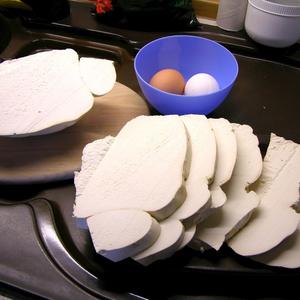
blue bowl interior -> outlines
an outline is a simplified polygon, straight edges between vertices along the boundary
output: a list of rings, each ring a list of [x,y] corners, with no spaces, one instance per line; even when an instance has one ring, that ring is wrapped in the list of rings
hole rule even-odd
[[[215,77],[218,82],[221,90],[230,86],[234,81],[238,72],[238,66],[236,61],[231,52],[221,45],[208,39],[192,36],[170,36],[153,41],[140,50],[135,59],[135,67],[136,71],[142,79],[148,83],[155,73],[162,69],[171,68],[178,70],[184,77],[186,81],[192,76],[198,73],[207,73]]]

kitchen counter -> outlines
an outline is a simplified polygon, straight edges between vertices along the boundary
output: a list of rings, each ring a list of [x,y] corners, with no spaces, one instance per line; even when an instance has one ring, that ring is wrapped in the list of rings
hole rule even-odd
[[[290,292],[296,291],[300,275],[299,270],[286,270],[265,267],[248,259],[237,256],[229,249],[223,246],[219,254],[213,251],[202,254],[188,248],[184,249],[166,261],[156,263],[149,267],[145,268],[130,260],[114,264],[97,255],[94,251],[88,232],[78,228],[72,214],[75,192],[73,180],[25,185],[0,185],[0,230],[1,234],[0,255],[0,289],[3,295],[19,299],[93,299],[97,298],[112,299],[226,299],[234,297],[238,299],[271,297],[280,299],[287,295],[287,290],[283,287],[283,283],[288,283]],[[236,56],[240,69],[238,79],[227,100],[210,117],[226,117],[233,122],[248,124],[252,126],[259,139],[262,152],[266,150],[271,131],[300,143],[300,121],[298,116],[300,108],[300,45],[297,44],[287,49],[276,50],[260,46],[250,40],[244,32],[230,33],[209,25],[204,25],[192,31],[172,32],[145,32],[114,27],[102,24],[92,15],[90,5],[79,3],[72,3],[70,17],[55,23],[45,23],[28,17],[22,18],[10,13],[5,13],[5,21],[11,32],[11,36],[3,42],[3,50],[0,56],[5,59],[23,56],[49,49],[73,47],[81,55],[93,56],[114,60],[117,67],[117,80],[141,95],[133,69],[133,60],[136,53],[144,44],[158,37],[173,34],[191,34],[212,39],[224,45]],[[158,113],[150,108],[153,114]]]

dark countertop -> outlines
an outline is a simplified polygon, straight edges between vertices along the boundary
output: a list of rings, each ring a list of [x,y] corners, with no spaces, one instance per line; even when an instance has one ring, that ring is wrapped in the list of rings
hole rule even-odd
[[[11,296],[17,299],[36,299],[42,297],[48,299],[141,299],[140,297],[155,299],[167,298],[172,299],[245,299],[271,297],[279,300],[287,295],[287,290],[282,286],[288,282],[290,292],[296,291],[300,275],[299,270],[283,270],[275,268],[268,268],[236,255],[224,246],[219,254],[211,251],[203,255],[190,249],[184,249],[166,261],[156,263],[146,269],[129,260],[114,265],[94,252],[88,232],[78,229],[72,216],[72,210],[74,199],[74,187],[72,179],[67,181],[21,186],[0,186],[0,230],[1,234],[0,255],[0,289],[3,295]],[[276,50],[260,46],[250,40],[244,32],[230,33],[213,26],[203,25],[195,31],[169,32],[144,32],[113,27],[99,23],[91,14],[90,5],[73,3],[71,7],[71,16],[61,21],[49,24],[28,18],[20,18],[10,13],[5,12],[0,20],[8,29],[6,37],[0,40],[0,57],[7,59],[26,55],[47,49],[74,47],[80,54],[112,59],[116,62],[118,81],[140,93],[133,69],[133,59],[139,48],[149,41],[161,36],[173,34],[191,34],[209,38],[219,42],[232,51],[238,60],[240,71],[237,81],[228,99],[210,116],[227,118],[233,122],[250,124],[259,138],[262,151],[266,148],[271,131],[300,143],[299,99],[300,91],[300,46],[297,44],[287,49]]]

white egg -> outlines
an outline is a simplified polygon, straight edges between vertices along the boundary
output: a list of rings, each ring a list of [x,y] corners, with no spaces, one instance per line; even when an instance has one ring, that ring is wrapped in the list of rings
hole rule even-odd
[[[209,94],[217,91],[220,89],[217,81],[214,77],[209,74],[205,73],[200,73],[193,75],[187,82],[185,86],[184,94],[190,96],[197,96]]]

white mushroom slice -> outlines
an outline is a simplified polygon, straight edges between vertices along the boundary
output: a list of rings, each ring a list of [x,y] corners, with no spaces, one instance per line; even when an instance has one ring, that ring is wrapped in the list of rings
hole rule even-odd
[[[161,229],[160,234],[158,238],[152,246],[132,257],[135,260],[144,265],[149,265],[155,261],[167,258],[171,256],[177,250],[183,239],[184,233],[184,228],[181,222],[177,220],[167,219],[159,223]]]
[[[196,232],[196,224],[195,224],[190,227],[186,229],[185,228],[183,239],[180,244],[177,250],[179,250],[183,248],[189,244],[192,240]]]
[[[110,136],[106,136],[106,137],[102,139],[96,140],[88,144],[84,147],[81,160],[82,162],[80,171],[74,171],[74,182],[76,190],[76,194],[82,194],[88,182],[95,171],[98,165],[101,161],[107,152],[110,146],[114,142],[114,137]],[[85,218],[76,218],[76,224],[79,228],[84,229],[88,229],[87,223]]]
[[[249,256],[260,254],[265,252],[273,248],[294,232],[297,228],[300,219],[300,215],[296,212],[293,206],[297,206],[299,201],[300,163],[300,145],[272,134],[271,138],[264,161],[262,175],[255,190],[261,199],[259,209],[252,217],[248,225],[229,241],[229,246],[236,252],[242,255]]]
[[[300,224],[299,224],[297,229],[294,233],[279,244],[270,250],[266,252],[259,255],[253,256],[250,258],[256,261],[272,266],[288,268],[300,268]]]
[[[179,117],[175,116],[143,116],[133,119],[124,126],[115,139],[109,150],[99,164],[87,184],[83,192],[76,194],[76,200],[74,210],[74,217],[85,218],[101,212],[109,210],[131,208],[140,209],[149,212],[158,219],[164,219],[174,212],[183,202],[185,198],[185,190],[183,186],[183,170],[186,156],[187,140],[184,126]]]
[[[237,144],[237,157],[235,166],[230,181],[224,186],[224,190],[227,196],[227,200],[221,209],[217,211],[202,222],[198,224],[196,234],[194,239],[200,240],[214,249],[218,250],[226,239],[230,237],[240,228],[244,225],[253,211],[259,205],[259,199],[255,192],[246,192],[249,185],[257,180],[261,173],[262,167],[262,159],[258,144],[258,138],[254,135],[251,127],[247,125],[239,125],[235,124],[233,128],[236,136]],[[200,243],[196,241],[193,246],[196,247]]]
[[[116,262],[132,256],[149,247],[157,240],[160,234],[160,226],[157,221],[145,212],[137,210],[124,209],[122,210],[117,210],[100,213],[87,218],[87,222],[96,252],[109,259]]]
[[[216,143],[214,134],[207,118],[203,115],[186,115],[181,117],[187,131],[188,139],[188,151],[189,161],[188,163],[189,167],[188,176],[185,183],[187,195],[185,202],[169,217],[180,220],[185,224],[189,225],[194,223],[196,218],[198,218],[201,213],[210,207],[210,192],[208,188],[208,184],[212,179],[214,172],[216,156]]]
[[[227,120],[222,118],[220,119],[208,119],[213,129],[215,135],[217,147],[217,155],[215,172],[213,181],[210,186],[212,201],[212,210],[219,207],[223,206],[227,199],[226,195],[222,189],[221,186],[230,180],[234,167],[236,161],[237,153],[237,146],[235,134],[234,134],[231,123]]]
[[[94,141],[86,145],[83,150],[81,161],[82,161],[81,168],[80,172],[74,172],[74,181],[76,189],[76,194],[82,194],[89,181],[91,177],[106,154],[114,140],[114,137],[110,136],[106,136],[105,138]]]
[[[105,94],[111,91],[116,81],[116,72],[113,61],[105,59],[94,58],[84,57],[80,57],[80,72],[83,80],[91,92],[95,95],[100,96]]]
[[[90,110],[94,102],[94,98],[83,82],[80,75],[79,68],[79,62],[77,53],[71,49],[59,50],[46,51],[10,61],[4,62],[0,64],[0,76],[1,80],[0,89],[0,135],[9,136],[24,136],[46,134],[61,130],[72,125],[83,115]]]

